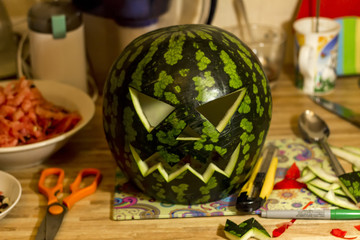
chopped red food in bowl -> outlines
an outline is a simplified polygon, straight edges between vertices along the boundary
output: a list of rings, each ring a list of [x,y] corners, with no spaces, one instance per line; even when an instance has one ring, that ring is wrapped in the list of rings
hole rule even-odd
[[[19,168],[36,165],[42,162],[65,144],[71,136],[85,126],[92,119],[95,109],[94,102],[87,94],[76,88],[59,82],[53,81],[36,80],[32,81],[24,79],[19,80],[0,82],[0,169]]]
[[[57,136],[70,130],[81,120],[81,116],[76,112],[71,112],[60,106],[55,105],[44,98],[39,90],[33,82],[23,78],[19,80],[9,83],[4,87],[0,86],[0,147],[9,147],[27,144],[42,141]]]

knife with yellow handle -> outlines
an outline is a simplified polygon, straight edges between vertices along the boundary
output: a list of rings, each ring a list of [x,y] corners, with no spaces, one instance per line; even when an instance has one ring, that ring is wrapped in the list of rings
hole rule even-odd
[[[275,177],[278,161],[276,155],[277,151],[277,147],[271,144],[265,149],[265,152],[255,165],[253,172],[248,181],[243,187],[240,192],[236,202],[236,207],[238,211],[243,212],[252,212],[260,208],[264,203],[271,193],[274,185]]]

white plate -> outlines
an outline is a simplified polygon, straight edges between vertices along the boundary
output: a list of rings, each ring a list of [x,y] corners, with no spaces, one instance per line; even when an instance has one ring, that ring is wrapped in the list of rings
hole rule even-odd
[[[21,197],[22,192],[22,188],[20,182],[13,176],[5,172],[1,171],[0,172],[0,192],[2,192],[4,196],[9,198],[9,206],[1,213],[0,214],[0,219],[4,218],[15,206],[17,204]]]
[[[39,142],[20,146],[10,147],[4,147],[0,148],[0,169],[17,169],[31,167],[40,164],[47,159],[64,145],[69,139],[73,135],[85,126],[93,117],[95,110],[95,105],[92,99],[85,93],[79,89],[56,81],[40,80],[34,80],[35,85],[41,92],[45,99],[70,111],[77,111],[82,117],[81,121],[71,130],[59,136]],[[0,81],[0,85],[5,86],[11,81]]]

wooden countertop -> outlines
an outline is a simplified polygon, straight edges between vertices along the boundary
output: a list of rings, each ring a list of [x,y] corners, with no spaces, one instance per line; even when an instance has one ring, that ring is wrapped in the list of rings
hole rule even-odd
[[[111,216],[115,182],[115,171],[116,165],[108,149],[102,128],[101,97],[96,103],[96,115],[88,125],[70,140],[68,144],[42,165],[26,169],[7,171],[20,180],[23,188],[22,196],[18,204],[4,219],[0,220],[0,239],[34,239],[42,219],[46,211],[46,198],[37,191],[37,183],[41,170],[47,167],[59,167],[65,169],[65,187],[72,181],[79,170],[86,167],[92,167],[99,168],[103,175],[103,179],[96,193],[80,201],[68,212],[55,239],[130,239],[165,240],[174,239],[194,239],[198,240],[225,239],[223,229],[226,219],[239,223],[249,218],[250,216],[215,217],[172,219],[148,220],[113,221]],[[329,143],[340,146],[349,145],[360,147],[360,129],[319,107],[294,86],[292,73],[289,69],[289,73],[283,72],[272,92],[273,98],[273,117],[267,140],[271,140],[298,137],[297,118],[305,109],[310,109],[316,112],[326,120],[331,129]],[[353,226],[358,225],[360,221],[318,220],[297,220],[279,239],[328,239],[338,239],[330,235],[331,229],[338,228],[348,231],[347,236],[360,236],[360,233]],[[360,113],[360,88],[358,84],[358,77],[351,77],[338,79],[335,91],[324,97],[338,102]],[[283,219],[267,219],[254,216],[271,234],[277,224],[287,221]],[[350,170],[350,165],[343,161],[342,163],[346,170]]]

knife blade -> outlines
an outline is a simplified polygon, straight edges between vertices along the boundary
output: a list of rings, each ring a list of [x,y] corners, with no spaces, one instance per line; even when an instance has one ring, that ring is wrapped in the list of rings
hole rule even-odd
[[[343,106],[337,103],[333,102],[330,101],[318,96],[310,96],[311,99],[316,103],[327,110],[337,115],[347,121],[358,127],[360,127],[360,114],[355,112],[350,109]]]

